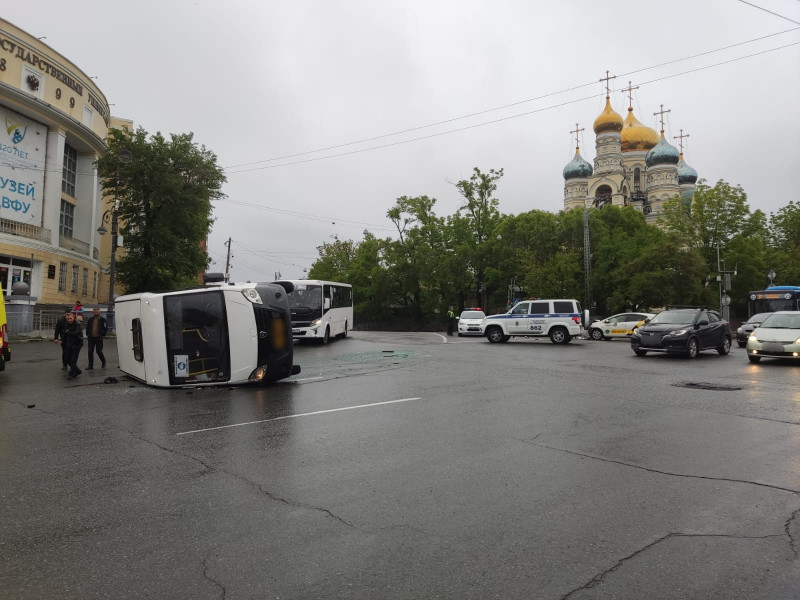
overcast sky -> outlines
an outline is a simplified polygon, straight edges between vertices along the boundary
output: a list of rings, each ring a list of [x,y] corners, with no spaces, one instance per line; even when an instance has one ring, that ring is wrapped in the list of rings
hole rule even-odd
[[[574,156],[574,124],[585,128],[580,153],[591,162],[595,155],[592,123],[604,107],[605,91],[598,79],[611,71],[613,108],[625,117],[628,97],[620,89],[634,82],[634,113],[641,122],[659,131],[655,113],[664,104],[668,141],[685,130],[685,160],[712,184],[721,178],[744,187],[751,208],[770,213],[797,199],[800,161],[800,0],[677,0],[667,3],[625,1],[379,0],[332,1],[142,0],[126,3],[103,0],[4,3],[3,17],[45,42],[95,78],[117,117],[128,118],[151,133],[195,132],[195,140],[216,154],[228,177],[208,245],[214,270],[224,270],[227,238],[233,238],[233,281],[302,277],[318,255],[316,247],[335,236],[359,241],[365,228],[382,238],[393,233],[386,213],[398,196],[432,195],[439,216],[455,213],[461,199],[452,184],[471,175],[473,167],[505,169],[497,194],[503,214],[517,214],[533,209],[555,212],[563,208],[563,167]]]

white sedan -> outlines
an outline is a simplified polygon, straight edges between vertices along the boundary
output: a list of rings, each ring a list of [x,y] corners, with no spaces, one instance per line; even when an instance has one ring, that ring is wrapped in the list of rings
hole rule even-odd
[[[589,337],[594,340],[599,340],[622,337],[627,338],[631,336],[635,328],[643,324],[645,320],[654,317],[654,314],[637,312],[635,313],[621,313],[602,320],[595,321],[591,323],[588,329]]]
[[[762,357],[800,360],[800,311],[779,311],[773,313],[768,317],[755,329],[750,334],[745,348],[750,362],[758,363]]]
[[[485,312],[478,310],[466,310],[461,313],[458,322],[458,336],[460,337],[466,335],[475,335],[482,336],[483,334],[481,327],[483,321],[485,317]]]

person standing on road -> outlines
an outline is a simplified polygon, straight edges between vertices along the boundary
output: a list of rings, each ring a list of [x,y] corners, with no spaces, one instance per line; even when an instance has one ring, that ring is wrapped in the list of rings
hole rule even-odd
[[[94,308],[92,317],[89,318],[86,325],[86,336],[88,340],[88,365],[87,370],[93,370],[94,356],[95,350],[101,362],[101,368],[106,368],[106,360],[103,353],[103,340],[107,333],[107,324],[106,319],[100,316],[100,312],[98,308]]]
[[[63,343],[65,336],[67,324],[67,315],[72,314],[72,310],[68,309],[63,316],[59,318],[56,324],[54,334],[54,343],[61,345],[62,361],[62,370],[66,370],[68,367],[68,358],[66,350],[66,345]]]
[[[447,335],[452,337],[455,324],[455,315],[453,310],[453,306],[450,306],[447,313]]]
[[[67,326],[65,331],[63,344],[66,345],[66,351],[68,359],[69,370],[67,378],[69,380],[73,379],[82,373],[77,364],[80,352],[83,345],[83,329],[73,313],[66,315],[67,322]]]

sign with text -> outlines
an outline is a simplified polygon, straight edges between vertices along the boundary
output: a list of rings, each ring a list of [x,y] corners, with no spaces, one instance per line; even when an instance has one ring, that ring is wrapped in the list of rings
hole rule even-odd
[[[29,119],[0,105],[0,217],[41,227],[45,160],[47,136],[47,127]]]

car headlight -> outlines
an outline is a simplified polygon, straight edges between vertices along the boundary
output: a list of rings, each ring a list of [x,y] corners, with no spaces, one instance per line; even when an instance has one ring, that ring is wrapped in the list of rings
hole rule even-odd
[[[254,304],[263,304],[262,300],[258,291],[254,288],[249,288],[242,291],[243,296],[249,301]]]
[[[800,345],[800,338],[798,338],[798,339],[794,341],[795,346],[796,345]]]
[[[755,333],[751,333],[748,339],[748,341],[753,342],[757,342],[759,341]]]
[[[676,330],[670,331],[668,335],[677,336],[679,336],[687,334],[689,330],[687,329],[680,329]]]
[[[743,333],[743,329],[741,327],[737,329],[737,334],[741,334]]]
[[[311,322],[311,326],[314,327],[318,326],[321,322],[321,318],[317,318],[319,319],[316,319]]]

